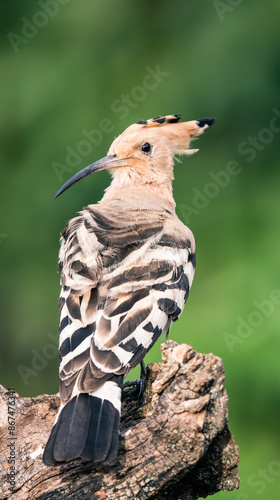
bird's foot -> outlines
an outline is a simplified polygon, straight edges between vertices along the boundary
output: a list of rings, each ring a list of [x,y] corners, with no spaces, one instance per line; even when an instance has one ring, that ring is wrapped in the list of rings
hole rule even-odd
[[[127,396],[129,394],[130,397],[133,392],[133,395],[138,393],[137,401],[139,405],[143,395],[145,387],[145,383],[147,374],[147,370],[145,365],[143,361],[141,361],[141,365],[140,378],[133,381],[127,381],[122,385],[123,395]],[[128,391],[127,388],[131,388]]]

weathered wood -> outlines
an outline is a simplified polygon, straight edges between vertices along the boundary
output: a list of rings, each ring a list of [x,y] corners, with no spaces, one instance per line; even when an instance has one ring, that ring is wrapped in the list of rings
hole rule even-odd
[[[93,467],[91,463],[73,463],[57,467],[46,467],[42,462],[42,449],[46,442],[59,406],[58,395],[44,395],[33,398],[21,398],[15,393],[15,415],[11,414],[13,395],[8,398],[7,390],[1,386],[0,413],[0,458],[2,469],[0,483],[0,498],[23,499],[65,499],[128,500],[133,499],[168,500],[193,500],[213,494],[221,490],[227,491],[238,488],[238,448],[228,427],[227,396],[224,385],[225,378],[222,360],[212,354],[199,354],[186,344],[179,345],[170,340],[162,345],[162,362],[148,366],[147,385],[140,406],[133,396],[133,390],[124,393],[119,454],[117,460],[109,466]],[[15,450],[15,487],[12,492],[9,480],[13,478],[12,459]],[[10,409],[10,417],[15,418],[15,436],[12,435],[13,425],[8,426],[8,409]]]

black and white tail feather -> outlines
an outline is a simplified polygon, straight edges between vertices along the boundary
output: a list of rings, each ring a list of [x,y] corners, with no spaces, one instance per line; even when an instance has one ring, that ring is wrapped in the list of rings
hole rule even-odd
[[[109,189],[99,204],[86,207],[80,215],[69,222],[62,234],[59,261],[62,288],[59,303],[61,312],[59,349],[60,363],[60,390],[61,406],[43,455],[44,464],[56,465],[78,459],[96,462],[109,463],[117,457],[122,383],[129,370],[139,364],[161,334],[168,334],[172,322],[177,320],[182,312],[192,283],[195,267],[195,245],[192,233],[176,216],[174,202],[157,197],[153,191],[149,194],[149,186],[136,185],[132,181],[132,186],[119,186],[118,192]],[[153,132],[153,125],[148,121],[137,124],[138,129],[150,128]],[[110,165],[121,155],[113,152]],[[173,120],[164,123],[177,124],[179,118],[174,115]],[[165,125],[157,118],[154,125]],[[146,145],[151,134],[145,135]]]
[[[116,457],[118,449],[118,433],[120,417],[120,397],[122,381],[123,376],[117,377],[117,375],[114,379],[106,382],[98,389],[89,393],[80,392],[76,395],[72,397],[66,405],[61,407],[58,416],[51,433],[44,455],[44,462],[49,465],[56,465],[60,463],[68,462],[80,458],[85,461],[104,462],[109,462]]]

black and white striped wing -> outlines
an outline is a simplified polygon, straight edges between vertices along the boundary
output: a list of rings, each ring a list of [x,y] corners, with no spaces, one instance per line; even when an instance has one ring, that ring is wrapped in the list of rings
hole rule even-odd
[[[162,252],[165,259],[160,259],[160,253],[157,248],[150,248],[140,260],[130,267],[121,266],[109,282],[107,288],[108,294],[104,307],[99,313],[96,329],[93,335],[91,347],[91,361],[89,366],[97,367],[105,373],[120,373],[127,374],[130,369],[138,364],[162,333],[168,333],[171,322],[177,320],[181,313],[187,298],[194,271],[191,263],[188,263],[189,250],[169,248]],[[88,388],[86,378],[84,384],[84,389]],[[88,375],[88,382],[90,385],[90,369]]]
[[[63,264],[62,278],[60,340],[60,387],[62,402],[66,402],[77,392],[92,392],[115,374],[124,375],[141,361],[160,335],[169,331],[171,321],[175,321],[181,313],[188,295],[194,273],[194,251],[188,238],[183,241],[164,232],[163,225],[152,223],[132,228],[124,225],[116,230],[116,222],[111,227],[108,220],[91,208],[83,216],[71,222],[71,230],[69,234],[65,233],[61,253]]]
[[[60,395],[62,404],[66,404],[70,398],[78,394],[78,377],[81,371],[90,360],[90,346],[96,327],[96,316],[98,304],[98,284],[102,276],[102,265],[97,238],[93,233],[87,230],[85,219],[81,216],[74,219],[69,222],[62,234],[60,257],[58,269],[61,273],[61,283],[62,287],[59,302],[59,308],[61,312],[60,324],[59,357]]]
[[[137,261],[132,267],[129,263],[121,265],[113,272],[103,276],[104,284],[87,291],[84,295],[76,297],[69,293],[64,303],[62,311],[60,346],[61,361],[60,366],[61,388],[65,401],[70,397],[75,385],[79,391],[88,392],[95,390],[114,374],[126,374],[143,359],[145,355],[162,333],[168,333],[171,321],[175,321],[181,313],[187,298],[194,271],[187,249],[165,248],[164,259],[159,259],[160,253],[157,248],[151,248],[145,251],[145,260]]]

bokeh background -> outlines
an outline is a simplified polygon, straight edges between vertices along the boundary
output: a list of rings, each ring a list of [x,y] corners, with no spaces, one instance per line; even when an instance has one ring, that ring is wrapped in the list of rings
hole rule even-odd
[[[109,182],[107,171],[85,179],[54,202],[53,195],[66,180],[81,168],[105,155],[113,138],[135,121],[165,114],[182,113],[184,120],[216,116],[216,124],[203,135],[195,145],[201,152],[175,166],[174,192],[178,215],[194,232],[197,245],[197,271],[188,303],[180,321],[173,325],[171,336],[175,341],[188,343],[201,352],[213,352],[224,360],[229,406],[230,427],[240,447],[240,471],[241,483],[239,491],[216,494],[219,499],[279,499],[280,474],[279,423],[280,402],[279,357],[280,289],[279,252],[280,181],[279,162],[280,112],[280,2],[272,0],[267,4],[261,0],[187,1],[148,0],[136,1],[47,0],[25,2],[16,0],[0,4],[1,43],[0,48],[1,82],[0,109],[1,213],[0,236],[1,266],[1,365],[0,382],[26,396],[58,392],[57,362],[59,277],[56,273],[59,235],[67,220],[84,206],[98,201]],[[160,359],[159,342],[147,356],[149,363]],[[92,143],[85,143],[87,133],[92,132]]]

